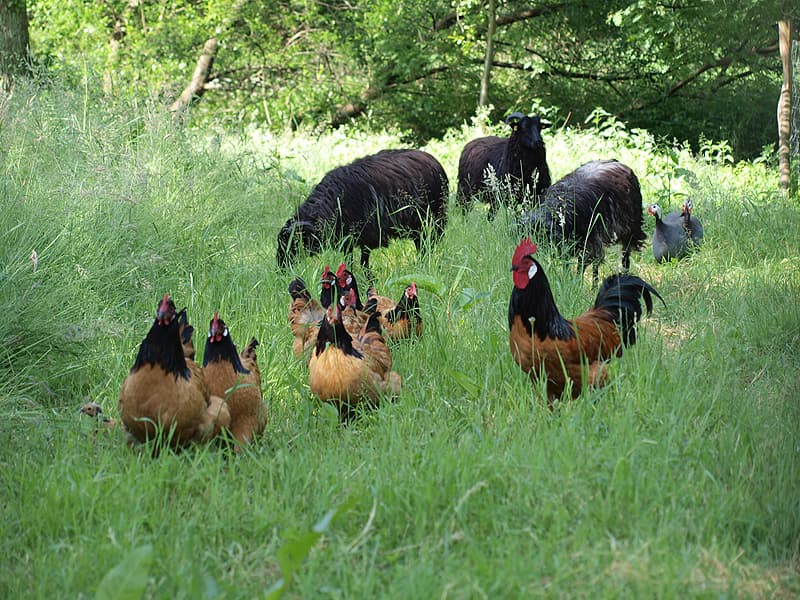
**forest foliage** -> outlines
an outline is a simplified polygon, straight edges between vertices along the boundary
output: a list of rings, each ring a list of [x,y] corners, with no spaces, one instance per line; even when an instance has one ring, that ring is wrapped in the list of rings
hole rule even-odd
[[[45,73],[86,91],[171,103],[188,83],[205,42],[213,37],[219,44],[200,101],[195,103],[191,117],[204,123],[225,126],[252,124],[275,129],[300,126],[321,129],[356,117],[379,129],[389,127],[403,132],[407,140],[422,143],[466,122],[476,111],[486,48],[487,12],[484,0],[334,0],[329,2],[289,0],[103,0],[32,0],[29,4],[33,55]],[[541,113],[558,124],[583,125],[598,109],[670,141],[728,140],[737,157],[754,157],[776,141],[775,109],[781,78],[776,22],[799,11],[788,3],[745,0],[636,0],[600,2],[578,0],[525,2],[501,0],[497,7],[488,114],[493,122],[512,110]]]

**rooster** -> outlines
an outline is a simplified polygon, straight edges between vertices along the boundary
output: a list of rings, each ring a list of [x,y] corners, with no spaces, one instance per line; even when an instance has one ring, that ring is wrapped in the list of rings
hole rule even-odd
[[[370,312],[370,304],[373,300],[381,324],[390,339],[409,338],[413,336],[420,336],[422,332],[422,323],[416,285],[413,281],[404,291],[399,301],[395,302],[388,298],[379,295],[371,285],[367,291],[368,301],[365,307],[365,312]]]
[[[220,429],[230,425],[230,414],[221,397],[210,395],[201,370],[192,360],[185,358],[181,337],[179,317],[174,304],[167,293],[159,304],[155,320],[140,347],[132,368],[122,384],[118,402],[118,409],[122,423],[131,438],[139,443],[155,438],[160,428],[169,433],[169,442],[172,447],[179,448],[194,442],[207,440],[218,434]]]
[[[321,322],[316,344],[309,365],[309,381],[312,392],[322,400],[337,405],[342,420],[347,421],[353,414],[358,404],[377,405],[381,395],[395,395],[399,393],[402,383],[400,376],[392,369],[391,353],[381,333],[381,328],[376,314],[370,315],[361,333],[354,337],[346,329],[343,322],[343,312],[341,304],[337,303],[335,307],[329,307],[325,317]],[[345,297],[349,307],[355,303],[355,292],[351,289]]]
[[[555,303],[548,280],[541,266],[534,258],[537,248],[529,238],[521,240],[512,257],[513,286],[509,306],[510,350],[515,361],[534,381],[542,374],[546,375],[549,401],[561,396],[568,380],[572,380],[572,397],[577,398],[585,383],[601,388],[607,381],[606,361],[614,356],[621,356],[624,345],[633,345],[636,340],[636,323],[642,316],[640,298],[644,299],[648,315],[652,312],[652,294],[664,301],[653,287],[638,277],[627,275],[614,275],[605,279],[600,287],[593,308],[572,320],[567,320],[560,313]]]
[[[293,335],[293,354],[298,358],[306,354],[315,343],[319,322],[325,317],[325,309],[331,305],[336,277],[326,264],[321,279],[320,303],[312,299],[304,281],[298,277],[291,282],[288,289],[291,299],[289,307],[288,317]]]
[[[266,415],[262,399],[261,378],[255,352],[258,342],[254,337],[240,354],[230,335],[229,329],[216,311],[210,323],[203,359],[203,374],[211,394],[225,398],[230,415],[230,432],[241,445],[250,443],[255,435],[261,434],[265,428]],[[235,449],[240,450],[239,444]]]

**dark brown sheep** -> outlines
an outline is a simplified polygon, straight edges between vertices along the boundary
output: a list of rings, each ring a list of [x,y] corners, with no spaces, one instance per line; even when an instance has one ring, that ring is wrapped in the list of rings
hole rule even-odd
[[[521,223],[523,227],[541,231],[552,242],[559,245],[571,254],[578,257],[581,270],[591,261],[593,268],[593,280],[597,285],[599,265],[605,258],[605,245],[618,244],[623,248],[622,264],[625,271],[629,270],[631,250],[640,250],[645,240],[642,198],[639,181],[630,167],[615,160],[596,160],[585,164],[555,183],[547,189],[539,206],[522,216]]]
[[[367,269],[371,250],[387,245],[392,238],[412,239],[419,250],[426,229],[430,230],[433,240],[440,238],[446,224],[449,193],[449,183],[446,173],[435,157],[423,151],[402,149],[382,151],[363,157],[347,165],[335,168],[326,174],[278,233],[277,262],[283,268],[292,263],[302,247],[311,254],[319,252],[322,246],[328,244],[340,244],[344,250],[360,248],[362,265]]]
[[[457,201],[465,212],[475,198],[489,203],[488,219],[492,220],[499,206],[497,190],[493,190],[493,181],[499,183],[502,190],[510,189],[512,202],[521,205],[526,198],[532,199],[533,205],[546,188],[550,186],[551,180],[546,158],[546,150],[540,131],[547,126],[538,115],[531,117],[515,111],[505,119],[512,130],[510,137],[489,136],[475,139],[466,144],[459,159]]]

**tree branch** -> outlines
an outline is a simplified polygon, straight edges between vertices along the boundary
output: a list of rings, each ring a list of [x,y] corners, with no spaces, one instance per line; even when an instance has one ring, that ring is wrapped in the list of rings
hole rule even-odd
[[[201,97],[205,91],[205,85],[218,48],[218,41],[214,38],[210,38],[205,43],[189,85],[183,91],[180,96],[170,107],[171,111],[176,112],[184,110],[192,103]]]

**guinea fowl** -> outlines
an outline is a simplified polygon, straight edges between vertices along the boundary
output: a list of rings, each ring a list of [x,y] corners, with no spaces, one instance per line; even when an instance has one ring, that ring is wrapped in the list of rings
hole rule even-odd
[[[656,218],[656,223],[653,235],[653,254],[656,262],[666,262],[673,258],[681,259],[689,252],[689,238],[682,214],[676,211],[670,213],[662,217],[662,212],[659,204],[650,204],[648,208],[648,213]]]
[[[689,235],[691,240],[694,245],[700,245],[703,239],[703,227],[699,219],[692,215],[693,205],[691,199],[686,199],[682,205],[681,214],[682,212],[684,226]]]

